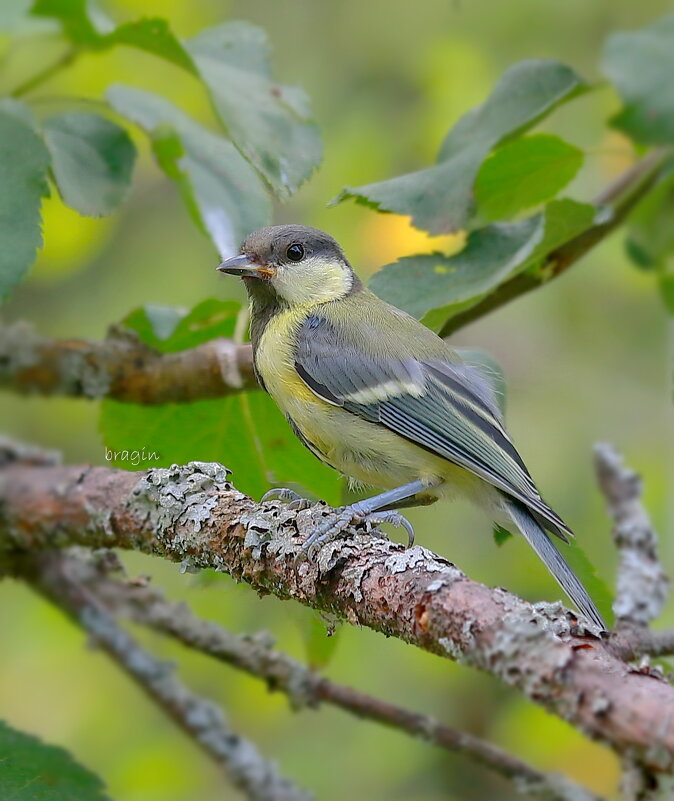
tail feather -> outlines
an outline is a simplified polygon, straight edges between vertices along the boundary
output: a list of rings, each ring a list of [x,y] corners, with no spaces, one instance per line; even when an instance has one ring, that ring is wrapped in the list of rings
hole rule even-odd
[[[591,621],[605,632],[607,627],[595,605],[586,590],[557,549],[547,533],[525,507],[508,499],[505,504],[508,513],[520,531],[557,581],[580,611]]]

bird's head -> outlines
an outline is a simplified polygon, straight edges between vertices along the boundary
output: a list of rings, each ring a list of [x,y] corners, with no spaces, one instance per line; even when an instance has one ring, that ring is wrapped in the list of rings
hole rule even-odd
[[[251,296],[275,295],[276,299],[289,306],[327,302],[345,297],[359,282],[338,243],[329,235],[317,229],[299,225],[280,225],[262,228],[250,234],[243,243],[240,255],[223,261],[217,269],[223,273],[242,277]]]

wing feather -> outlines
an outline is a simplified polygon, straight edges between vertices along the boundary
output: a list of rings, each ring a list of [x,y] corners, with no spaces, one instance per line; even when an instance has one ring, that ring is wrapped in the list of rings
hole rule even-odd
[[[563,539],[571,533],[566,525],[542,500],[527,469],[504,428],[495,398],[483,378],[448,352],[447,359],[420,359],[373,356],[336,334],[329,320],[312,315],[299,331],[295,359],[298,374],[310,389],[321,398],[367,420],[384,426],[422,447],[468,470],[508,495],[524,503],[543,526]]]

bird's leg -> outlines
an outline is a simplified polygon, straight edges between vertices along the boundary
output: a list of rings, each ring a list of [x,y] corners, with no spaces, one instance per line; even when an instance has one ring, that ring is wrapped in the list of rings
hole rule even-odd
[[[404,527],[408,534],[408,548],[414,544],[414,530],[408,520],[402,515],[391,507],[437,485],[441,482],[431,483],[417,480],[405,485],[344,507],[328,518],[316,528],[303,544],[301,551],[305,555],[308,550],[321,545],[339,534],[353,522],[365,521],[372,524],[389,523],[399,527]]]
[[[289,488],[283,488],[279,487],[270,490],[261,497],[261,502],[265,502],[272,499],[277,498],[282,501],[288,501],[288,508],[298,511],[306,509],[313,505],[312,501],[303,497],[293,490]]]
[[[420,494],[416,494],[408,498],[393,502],[378,510],[379,511],[384,511],[409,508],[427,506],[436,502],[437,498],[424,493]]]

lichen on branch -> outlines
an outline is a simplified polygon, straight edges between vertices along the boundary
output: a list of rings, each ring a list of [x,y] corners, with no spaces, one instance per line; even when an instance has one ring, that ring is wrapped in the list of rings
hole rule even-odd
[[[138,549],[199,568],[211,567],[248,583],[255,589],[339,615],[349,621],[394,636],[434,653],[486,671],[620,753],[628,751],[653,770],[670,770],[674,764],[674,733],[666,723],[674,714],[674,689],[656,677],[636,671],[614,655],[608,643],[598,638],[559,603],[531,605],[500,588],[492,589],[470,580],[456,566],[418,546],[407,550],[367,531],[363,524],[350,528],[346,536],[325,545],[314,560],[296,561],[305,537],[331,509],[321,504],[296,512],[277,502],[258,504],[237,490],[220,464],[202,463],[136,472],[84,466],[42,466],[7,460],[0,472],[0,551],[6,555],[79,545]]]

